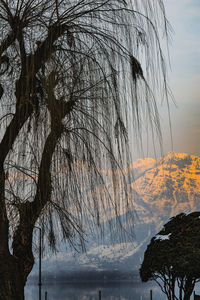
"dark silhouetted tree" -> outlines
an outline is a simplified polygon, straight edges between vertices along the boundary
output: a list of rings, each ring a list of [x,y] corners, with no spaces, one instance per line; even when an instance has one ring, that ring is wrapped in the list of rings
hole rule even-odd
[[[140,274],[142,281],[154,280],[158,283],[162,290],[167,295],[167,299],[172,300],[189,300],[192,294],[196,282],[198,282],[200,277],[200,212],[194,212],[187,215],[183,213],[171,218],[169,222],[165,224],[163,229],[154,237],[152,239],[145,252],[144,259],[140,270]]]
[[[129,131],[139,136],[143,120],[149,120],[152,130],[160,136],[159,120],[154,95],[155,89],[166,89],[165,66],[159,38],[160,34],[167,33],[167,24],[164,7],[161,0],[117,0],[69,0],[0,0],[0,24],[1,28],[0,45],[0,179],[0,300],[24,300],[24,286],[34,264],[32,244],[34,227],[36,223],[41,225],[44,234],[48,237],[50,246],[55,249],[58,237],[55,233],[55,225],[62,237],[74,245],[77,235],[82,246],[86,229],[90,230],[95,223],[101,228],[103,223],[101,219],[102,212],[110,205],[113,209],[115,216],[119,216],[122,208],[129,209],[129,200],[107,197],[103,193],[99,193],[89,199],[85,198],[83,192],[104,182],[99,169],[119,169],[129,164],[129,154],[127,140]],[[123,181],[123,174],[118,172],[112,178],[117,190]]]

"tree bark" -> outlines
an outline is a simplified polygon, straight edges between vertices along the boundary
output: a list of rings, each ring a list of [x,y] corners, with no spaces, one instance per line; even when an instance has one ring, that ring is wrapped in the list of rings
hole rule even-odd
[[[184,291],[185,289],[184,299],[182,300],[190,300],[190,298],[192,294],[194,287],[195,284],[193,279],[192,278],[188,278],[186,281],[185,287]]]
[[[12,255],[8,253],[7,255],[0,255],[0,300],[24,300],[24,289],[25,283],[24,283],[22,274],[20,268],[20,266],[16,258]]]
[[[181,279],[181,281],[179,289],[179,300],[182,300],[183,298],[182,299],[183,295],[183,279]]]
[[[172,286],[171,284],[172,292],[172,300],[173,300],[177,299],[175,297],[175,278],[172,274]]]

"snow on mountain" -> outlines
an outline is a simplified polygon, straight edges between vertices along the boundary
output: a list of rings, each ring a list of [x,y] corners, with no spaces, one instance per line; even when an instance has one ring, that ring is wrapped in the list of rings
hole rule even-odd
[[[163,158],[159,159],[154,167],[146,171],[145,174],[136,180],[137,191],[142,199],[150,208],[150,209],[163,218],[168,218],[175,215],[181,211],[185,212],[200,209],[200,157],[180,153],[170,153]]]
[[[179,153],[170,152],[166,156],[156,160],[151,158],[139,159],[132,164],[129,168],[124,170],[125,175],[129,172],[134,173],[134,180],[128,184],[127,193],[131,200],[135,211],[134,226],[135,238],[134,242],[121,243],[117,241],[112,244],[108,237],[101,241],[94,237],[88,238],[88,249],[87,253],[76,253],[75,251],[63,250],[57,254],[43,259],[43,271],[48,273],[56,270],[56,272],[79,270],[135,270],[139,268],[142,261],[144,252],[151,237],[156,234],[163,224],[171,217],[181,212],[195,211],[200,209],[200,157]],[[113,191],[115,187],[112,185],[111,181],[107,180],[107,187],[111,195],[117,192],[120,197],[125,197],[124,191],[124,187],[120,186],[118,191]],[[106,215],[102,216],[103,222],[108,218],[113,217],[112,210]],[[106,171],[106,176],[110,177],[109,171]],[[126,212],[123,207],[122,213]]]

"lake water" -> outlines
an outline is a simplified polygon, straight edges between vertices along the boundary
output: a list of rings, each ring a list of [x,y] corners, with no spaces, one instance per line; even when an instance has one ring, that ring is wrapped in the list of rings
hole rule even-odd
[[[165,296],[158,287],[150,283],[145,284],[141,283],[133,282],[83,282],[79,283],[73,283],[51,284],[47,284],[42,286],[42,299],[45,299],[45,290],[48,294],[48,300],[98,300],[99,290],[101,290],[101,299],[104,300],[150,300],[150,290],[152,289],[153,296],[153,300],[166,300]],[[38,300],[38,286],[29,283],[25,290],[25,300]]]

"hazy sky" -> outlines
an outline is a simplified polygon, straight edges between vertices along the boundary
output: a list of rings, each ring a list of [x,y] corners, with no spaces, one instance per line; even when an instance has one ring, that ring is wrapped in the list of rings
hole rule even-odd
[[[163,139],[164,153],[174,150],[177,152],[184,152],[189,154],[200,155],[200,0],[163,0],[165,5],[167,17],[173,29],[172,40],[169,46],[170,51],[171,71],[168,66],[168,71],[169,85],[173,93],[175,99],[176,105],[170,102],[173,140],[173,149],[170,140],[169,127],[167,119],[166,105],[162,105],[160,109],[163,134]],[[149,152],[145,151],[144,152],[143,156],[153,156],[152,147],[149,147]],[[159,156],[159,151],[157,151],[157,155]]]
[[[200,155],[200,0],[164,0],[167,16],[173,28],[174,32],[172,36],[172,42],[170,46],[171,66],[171,72],[169,69],[169,83],[176,101],[176,107],[172,103],[171,107],[172,131],[173,135],[174,151],[181,152],[185,152],[191,154]],[[167,152],[171,150],[169,139],[165,133],[164,138],[164,151]]]

